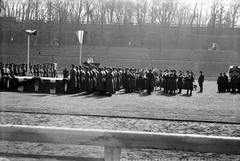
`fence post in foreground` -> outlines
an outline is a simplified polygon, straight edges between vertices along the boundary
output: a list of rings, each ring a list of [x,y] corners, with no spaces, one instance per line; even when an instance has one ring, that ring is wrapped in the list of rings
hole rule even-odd
[[[120,161],[121,153],[121,148],[111,147],[109,147],[105,146],[104,149],[104,157],[105,161]]]

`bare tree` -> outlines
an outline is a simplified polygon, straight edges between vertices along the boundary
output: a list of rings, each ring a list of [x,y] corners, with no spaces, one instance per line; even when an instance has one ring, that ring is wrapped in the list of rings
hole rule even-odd
[[[234,0],[230,5],[230,10],[229,8],[231,19],[232,19],[231,26],[233,28],[234,28],[236,24],[238,19],[240,16],[240,10],[239,12],[240,8],[240,1]]]
[[[84,14],[83,10],[84,2],[83,0],[73,0],[68,3],[70,3],[69,14],[71,23],[75,23],[80,24],[83,18],[83,12]]]
[[[191,20],[190,22],[190,26],[193,27],[194,19],[195,21],[196,15],[197,5],[198,5],[196,1],[194,8]]]
[[[46,3],[46,13],[47,11],[46,15],[47,27],[46,26],[47,30],[47,34],[48,42],[49,46],[51,46],[51,38],[53,27],[53,23],[52,23],[54,19],[53,12],[54,12],[53,9],[53,2],[50,0]]]
[[[106,5],[106,7],[108,15],[108,21],[109,23],[113,23],[114,15],[114,11],[116,8],[116,0],[107,0]]]
[[[64,41],[63,36],[65,35],[64,24],[65,22],[66,24],[69,13],[68,10],[69,12],[69,1],[56,0],[54,4],[57,15],[58,25],[58,45],[60,48],[60,44],[61,46],[63,39]]]
[[[2,36],[3,34],[2,29],[2,24],[3,26],[2,22],[3,23],[1,19],[0,24],[0,46],[2,43]],[[0,14],[1,16],[4,9],[4,7],[3,0],[0,0]]]
[[[148,4],[147,0],[143,0],[139,1],[137,0],[137,3],[135,9],[136,7],[136,20],[138,25],[137,26],[138,30],[137,34],[139,35],[141,46],[145,45],[144,44],[144,40],[148,29],[148,25],[146,25],[147,14],[148,8]]]
[[[123,37],[123,33],[122,29],[123,25],[122,27],[124,15],[123,12],[124,14],[124,2],[120,0],[118,0],[116,3],[116,7],[114,11],[115,12],[116,22],[118,26],[118,32],[119,36],[117,37],[119,37],[118,41],[119,39],[119,44],[122,44]]]
[[[170,26],[172,23],[177,12],[178,3],[174,1],[168,2],[162,2],[160,1],[157,5],[157,10],[155,11],[157,11],[156,15],[157,13],[157,18],[160,24],[164,25],[165,26]]]

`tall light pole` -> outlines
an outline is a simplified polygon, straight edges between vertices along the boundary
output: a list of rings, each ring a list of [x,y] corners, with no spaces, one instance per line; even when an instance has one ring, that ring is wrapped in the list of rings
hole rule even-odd
[[[80,31],[76,31],[76,34],[78,38],[80,45],[80,52],[79,61],[79,65],[81,65],[82,59],[82,47],[83,41],[84,31],[82,30],[78,30]]]
[[[36,36],[37,34],[37,30],[24,30],[24,32],[28,34],[28,44],[27,59],[27,76],[29,76],[29,61],[30,47],[30,39],[31,35],[32,35]]]

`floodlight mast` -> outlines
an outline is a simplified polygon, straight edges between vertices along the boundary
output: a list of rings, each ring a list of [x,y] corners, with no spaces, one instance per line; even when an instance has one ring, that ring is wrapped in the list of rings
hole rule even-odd
[[[24,30],[24,32],[28,34],[28,44],[27,59],[27,74],[25,75],[29,76],[29,62],[30,48],[30,36],[32,35],[36,36],[37,34],[37,30]]]
[[[27,76],[29,76],[29,61],[30,47],[30,35],[28,33],[28,46],[27,59]]]

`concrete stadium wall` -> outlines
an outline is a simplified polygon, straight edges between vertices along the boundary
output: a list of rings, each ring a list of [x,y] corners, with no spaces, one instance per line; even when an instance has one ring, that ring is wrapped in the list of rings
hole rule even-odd
[[[36,21],[31,21],[22,23],[12,20],[8,22],[7,18],[3,24],[2,31],[0,35],[0,43],[24,43],[28,36],[22,32],[22,28],[33,28],[39,31],[37,36],[33,38],[32,43],[39,44],[53,44],[54,41],[59,40],[61,45],[78,45],[78,41],[76,36],[75,31],[80,30],[86,31],[84,42],[88,45],[93,45],[100,46],[104,45],[109,46],[134,47],[157,48],[169,48],[202,49],[206,49],[213,43],[218,43],[222,50],[233,50],[240,51],[240,28],[215,27],[215,28],[209,27],[170,26],[162,26],[154,24],[137,25],[129,24],[122,25],[114,24],[83,24],[67,23],[60,24],[52,22],[50,24],[42,22],[36,26]]]
[[[229,50],[219,51],[196,50],[180,49],[175,49],[161,50],[154,48],[141,48],[119,47],[114,47],[98,46],[94,47],[90,46],[83,46],[83,50],[82,59],[84,62],[87,58],[92,57],[94,58],[95,62],[99,62],[106,66],[126,67],[135,68],[146,68],[155,67],[162,70],[167,69],[173,69],[180,70],[184,71],[189,70],[193,71],[197,76],[199,71],[202,70],[206,76],[206,80],[216,80],[220,72],[227,72],[230,65],[240,65],[240,53]],[[56,47],[49,47],[45,45],[41,45],[41,49],[37,44],[30,49],[30,63],[35,64],[46,62],[51,62],[52,60],[58,64],[58,69],[60,73],[64,68],[66,66],[70,68],[72,63],[75,64],[79,64],[79,46],[64,46],[60,48]],[[13,63],[21,63],[26,62],[27,54],[27,49],[26,45],[12,44],[8,45],[3,43],[0,47],[0,61],[8,62]]]

